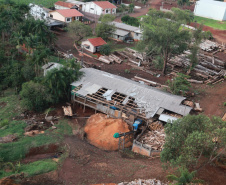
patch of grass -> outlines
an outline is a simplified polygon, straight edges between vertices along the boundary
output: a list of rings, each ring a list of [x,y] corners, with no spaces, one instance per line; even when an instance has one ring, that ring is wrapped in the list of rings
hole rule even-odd
[[[4,126],[0,129],[0,137],[2,137],[6,136],[10,134],[17,134],[17,136],[22,136],[24,132],[24,128],[28,125],[23,121],[12,121],[11,123]]]
[[[16,169],[16,174],[17,173],[25,173],[25,176],[31,176],[46,173],[57,169],[58,164],[56,162],[51,159],[46,159],[44,160],[36,161],[31,163],[19,165],[21,166]],[[5,171],[1,169],[0,172],[0,178],[11,175],[15,172],[5,172]]]
[[[9,124],[9,120],[8,119],[4,119],[0,121],[0,128],[1,128],[8,125]]]
[[[217,29],[222,30],[226,30],[226,22],[224,21],[219,21],[211,19],[201,17],[197,16],[196,15],[194,20],[198,22],[197,23],[206,25],[207,26]]]
[[[12,0],[13,2],[27,4],[28,5],[30,3],[39,4],[37,5],[42,5],[47,8],[52,7],[55,5],[53,4],[59,0]],[[4,1],[2,0],[0,0],[0,1]]]
[[[226,102],[225,103],[224,101],[223,106],[226,106]]]

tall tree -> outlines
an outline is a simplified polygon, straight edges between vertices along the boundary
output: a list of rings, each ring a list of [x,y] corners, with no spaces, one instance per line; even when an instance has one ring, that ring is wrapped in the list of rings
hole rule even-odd
[[[158,58],[163,61],[162,73],[166,75],[166,69],[168,61],[171,57],[172,55],[179,54],[185,51],[188,47],[191,38],[189,32],[186,30],[181,30],[181,24],[180,22],[172,21],[165,19],[160,11],[153,10],[149,10],[148,16],[146,16],[142,22],[142,26],[144,31],[143,34],[143,38],[140,42],[138,46],[138,49],[147,53],[147,55],[153,55],[155,61]]]
[[[78,21],[75,21],[71,22],[68,26],[68,30],[70,37],[74,39],[76,44],[83,39],[92,35],[92,30],[89,26],[82,23]]]
[[[114,20],[114,17],[106,15],[104,15],[101,20],[101,23],[98,23],[96,29],[96,34],[98,37],[102,37],[104,40],[108,40],[109,35],[115,31],[115,29],[116,29],[114,24],[112,24],[113,18]]]

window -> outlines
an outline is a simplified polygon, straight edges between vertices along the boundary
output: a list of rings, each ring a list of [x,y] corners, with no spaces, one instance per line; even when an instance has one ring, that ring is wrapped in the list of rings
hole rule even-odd
[[[106,9],[106,13],[108,13],[110,11]]]
[[[139,36],[139,33],[136,33],[136,36]]]
[[[71,22],[71,18],[66,18],[66,22]]]
[[[54,15],[50,14],[50,17],[53,18],[53,16]]]

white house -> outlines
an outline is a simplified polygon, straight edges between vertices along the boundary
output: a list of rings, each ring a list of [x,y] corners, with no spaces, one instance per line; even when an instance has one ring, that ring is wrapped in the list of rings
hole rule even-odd
[[[61,10],[57,10],[49,12],[49,16],[53,19],[68,23],[76,20],[78,21],[82,21],[82,17],[85,16],[77,10],[75,9],[63,9]]]
[[[200,1],[196,1],[196,3],[194,11],[194,15],[198,16],[212,19],[221,21],[225,21],[226,19],[226,2],[221,2],[213,0],[198,0]]]
[[[93,14],[99,15],[104,14],[116,14],[116,11],[117,7],[113,4],[108,1],[94,1],[92,2],[88,2],[82,6],[82,11],[87,12]]]
[[[39,19],[44,20],[49,17],[49,13],[51,10],[47,8],[34,4],[30,3],[29,5],[30,9],[30,12],[29,12],[35,19]]]
[[[54,4],[55,9],[74,9],[78,10],[78,6],[72,3],[60,1],[59,1],[55,3]]]
[[[81,47],[87,50],[88,51],[93,53],[98,52],[100,51],[100,47],[103,45],[108,44],[100,37],[96,37],[98,38],[91,38],[86,40],[81,43]]]

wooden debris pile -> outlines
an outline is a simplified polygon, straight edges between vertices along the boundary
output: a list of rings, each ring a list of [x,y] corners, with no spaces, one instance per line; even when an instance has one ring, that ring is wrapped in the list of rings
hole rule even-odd
[[[189,79],[190,82],[195,83],[203,83],[207,84],[208,83],[212,84],[216,82],[217,83],[224,80],[224,77],[226,73],[225,67],[226,63],[214,57],[211,57],[200,53],[198,56],[199,62],[195,67],[192,72],[193,72],[195,76],[200,77],[205,80],[201,81],[195,80],[192,79]],[[186,68],[190,67],[190,59],[187,57],[192,53],[189,51],[185,51],[183,54],[176,56],[175,57],[170,59],[169,62],[169,66],[174,70],[175,67]]]
[[[202,42],[199,46],[202,50],[210,52],[208,51],[211,51],[219,49],[220,45],[218,43],[208,40],[206,40]]]
[[[164,129],[163,125],[161,121],[156,121],[154,122],[153,122],[150,124],[148,126],[150,130],[160,130]]]
[[[117,185],[167,185],[166,183],[162,183],[160,180],[152,179],[145,180],[141,179],[139,179],[129,182],[122,182]]]
[[[147,146],[153,149],[154,150],[162,151],[164,143],[165,143],[165,134],[164,129],[160,129],[162,130],[157,130],[147,131],[140,137],[139,142],[146,145]]]
[[[62,106],[64,113],[65,116],[73,116],[72,110],[71,106]]]

